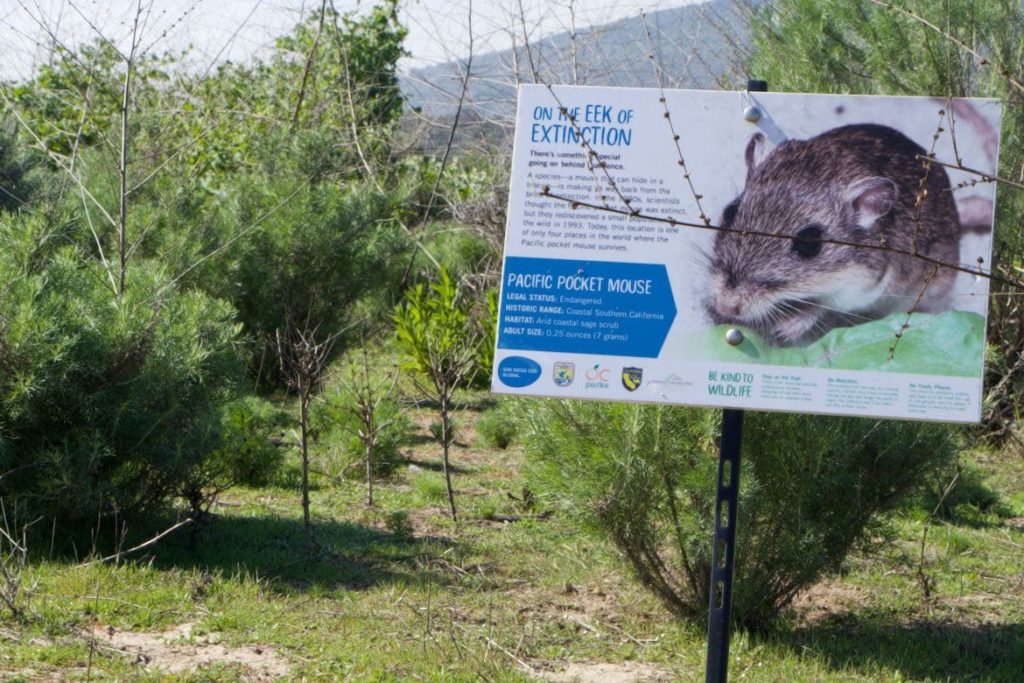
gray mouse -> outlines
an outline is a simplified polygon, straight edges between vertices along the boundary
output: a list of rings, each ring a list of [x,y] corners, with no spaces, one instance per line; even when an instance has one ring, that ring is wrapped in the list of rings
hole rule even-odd
[[[832,329],[877,319],[898,311],[939,312],[950,309],[955,270],[935,266],[912,256],[822,242],[826,239],[913,251],[915,239],[918,253],[951,265],[958,262],[961,224],[946,171],[935,163],[927,173],[919,156],[928,154],[923,148],[893,128],[871,123],[838,127],[807,140],[786,140],[760,161],[758,157],[765,139],[755,133],[746,149],[747,176],[744,190],[723,211],[721,226],[748,233],[718,231],[708,262],[709,285],[704,307],[714,324],[741,324],[758,332],[773,346],[807,345]],[[783,234],[793,239],[759,236],[769,233]]]

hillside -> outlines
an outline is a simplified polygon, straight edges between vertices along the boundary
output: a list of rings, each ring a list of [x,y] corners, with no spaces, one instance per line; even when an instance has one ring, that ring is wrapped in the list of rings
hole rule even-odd
[[[568,32],[552,35],[530,45],[473,56],[465,113],[469,121],[500,121],[510,119],[515,111],[515,84],[535,82],[531,57],[540,82],[639,87],[658,85],[654,69],[649,58],[648,40],[641,17],[637,16],[577,32],[574,79],[572,40]],[[664,86],[686,88],[714,88],[742,82],[742,60],[749,41],[748,20],[734,0],[711,0],[704,3],[653,12],[645,16],[654,56],[664,72]],[[455,110],[467,62],[463,60],[409,71],[401,80],[402,89],[410,104],[429,119],[450,119]]]

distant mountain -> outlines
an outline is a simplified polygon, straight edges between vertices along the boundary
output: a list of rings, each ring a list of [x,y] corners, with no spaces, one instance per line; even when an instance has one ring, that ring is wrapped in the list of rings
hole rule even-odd
[[[616,86],[657,86],[655,68],[649,57],[648,37],[640,17],[636,16],[577,32],[574,63],[571,37],[568,32],[553,35],[525,46],[474,56],[464,112],[465,122],[506,122],[515,114],[515,84],[537,82]],[[710,0],[703,3],[648,13],[646,20],[655,59],[662,71],[662,79],[665,87],[714,88],[743,83],[742,64],[749,42],[749,21],[735,0]],[[401,77],[401,87],[410,104],[420,108],[424,117],[435,121],[449,119],[454,115],[466,60],[412,70]],[[533,68],[539,74],[535,82]]]

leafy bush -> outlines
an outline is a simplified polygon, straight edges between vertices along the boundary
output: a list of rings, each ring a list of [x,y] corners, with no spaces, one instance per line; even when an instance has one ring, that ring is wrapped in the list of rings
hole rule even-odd
[[[38,168],[39,164],[22,150],[18,142],[13,117],[0,115],[0,211],[16,211],[28,206],[35,199],[41,188],[42,181],[47,179],[41,175],[45,172]]]
[[[235,343],[237,331],[231,306],[199,293],[175,291],[159,265],[139,260],[133,263],[125,296],[114,297],[112,279],[100,263],[70,248],[58,229],[40,218],[0,218],[0,390],[0,496],[36,515],[50,514],[69,519],[95,521],[98,512],[115,511],[121,516],[163,503],[191,479],[217,444],[220,408],[234,396],[241,367]]]
[[[641,582],[655,593],[673,613],[701,624],[709,601],[710,545],[713,528],[719,418],[716,412],[675,407],[563,401],[517,401],[517,414],[530,466],[531,486],[549,497],[588,528],[610,539],[623,551]],[[943,425],[797,415],[748,413],[745,427],[733,603],[733,619],[749,629],[764,629],[799,590],[839,567],[854,545],[874,543],[868,533],[881,512],[893,506],[931,471],[954,458],[958,447],[954,429]]]
[[[408,244],[394,217],[400,198],[365,186],[337,187],[322,185],[311,187],[294,177],[269,179],[243,178],[239,186],[239,207],[234,219],[238,224],[227,231],[233,235],[262,218],[261,228],[236,243],[231,270],[211,276],[220,280],[212,289],[236,305],[244,328],[259,348],[255,356],[264,378],[276,379],[277,357],[272,338],[275,331],[291,328],[315,331],[319,340],[347,331],[355,334],[353,307],[361,298],[379,297],[397,284]],[[351,335],[343,335],[332,347],[341,352]]]
[[[482,415],[476,425],[476,432],[483,443],[490,448],[506,449],[512,444],[516,435],[516,425],[505,404],[500,404],[497,408],[489,410]]]
[[[389,532],[397,538],[401,540],[407,540],[413,538],[415,530],[408,512],[403,510],[397,510],[387,513],[385,520],[385,525]]]
[[[474,315],[477,305],[462,282],[453,279],[445,268],[441,268],[438,279],[426,287],[421,283],[407,291],[404,303],[397,307],[393,315],[397,345],[403,360],[403,366],[411,371],[418,390],[429,399],[437,402],[439,422],[431,426],[431,433],[441,446],[444,472],[452,518],[457,520],[457,510],[451,478],[450,449],[456,437],[456,427],[452,419],[453,398],[458,389],[467,387],[479,370],[480,348],[485,332]]]
[[[230,404],[225,409],[221,424],[221,445],[211,456],[212,460],[223,463],[228,478],[231,482],[255,487],[268,485],[280,471],[284,458],[284,451],[270,439],[285,430],[289,423],[288,415],[259,397],[248,397]]]

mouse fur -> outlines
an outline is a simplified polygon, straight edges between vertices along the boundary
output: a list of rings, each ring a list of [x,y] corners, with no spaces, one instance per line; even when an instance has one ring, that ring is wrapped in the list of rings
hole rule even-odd
[[[740,324],[755,330],[774,346],[807,345],[835,327],[853,325],[884,317],[896,311],[940,312],[950,308],[955,271],[943,267],[929,280],[933,265],[912,256],[821,242],[827,240],[886,246],[912,252],[916,238],[918,253],[946,263],[958,263],[961,223],[946,171],[935,163],[927,171],[919,156],[928,154],[922,147],[894,128],[873,124],[856,124],[834,128],[808,140],[788,140],[763,156],[764,138],[759,132],[752,137],[746,149],[747,175],[744,190],[722,211],[721,226],[747,233],[717,232],[708,266],[708,289],[704,304],[709,317],[716,324]],[[919,208],[915,206],[923,178],[926,192]],[[787,235],[793,240],[759,236],[766,234]]]

